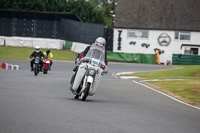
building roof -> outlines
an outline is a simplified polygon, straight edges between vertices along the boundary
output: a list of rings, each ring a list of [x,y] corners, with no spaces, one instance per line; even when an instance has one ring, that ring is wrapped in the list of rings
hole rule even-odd
[[[200,31],[200,0],[118,0],[117,5],[115,11],[115,22],[114,27],[117,28],[124,28],[131,29],[129,28],[138,29],[144,29],[165,30],[175,30],[196,31]]]

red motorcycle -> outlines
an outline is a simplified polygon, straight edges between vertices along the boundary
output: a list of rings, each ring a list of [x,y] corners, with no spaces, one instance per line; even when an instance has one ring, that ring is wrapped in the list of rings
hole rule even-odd
[[[48,71],[50,66],[50,58],[48,56],[44,56],[44,58],[42,58],[43,64],[42,68],[43,72],[43,74],[47,74]]]

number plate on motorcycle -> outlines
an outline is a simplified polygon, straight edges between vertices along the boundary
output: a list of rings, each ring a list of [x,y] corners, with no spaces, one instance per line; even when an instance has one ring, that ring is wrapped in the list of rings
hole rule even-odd
[[[99,64],[99,60],[92,58],[91,63],[93,65],[94,65],[98,66]]]
[[[35,63],[39,63],[39,60],[35,60]]]

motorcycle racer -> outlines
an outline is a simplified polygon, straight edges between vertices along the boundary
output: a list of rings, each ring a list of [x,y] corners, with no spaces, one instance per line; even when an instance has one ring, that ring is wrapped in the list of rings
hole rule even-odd
[[[95,40],[95,44],[99,47],[101,48],[105,47],[106,43],[106,40],[104,38],[100,37],[99,37]],[[84,51],[83,50],[80,54],[80,59],[85,57],[85,56],[89,50],[91,46],[87,46]],[[107,65],[108,64],[107,57],[107,53],[105,50],[105,64]]]
[[[30,61],[31,71],[33,71],[33,66],[35,59],[32,59],[34,57],[39,57],[40,59],[40,63],[39,61],[40,67],[40,71],[42,71],[42,67],[43,63],[41,60],[42,57],[44,57],[44,55],[42,51],[40,51],[40,47],[38,45],[37,47],[36,45],[35,50],[29,57],[31,57],[29,58],[33,60]]]
[[[98,46],[98,47],[103,49],[104,51],[105,49],[106,41],[103,37],[98,37],[95,41],[95,43],[94,44]],[[91,46],[87,46],[84,51],[82,51],[79,55],[80,62],[84,57],[85,57],[89,50],[90,50]],[[75,79],[78,68],[78,66],[75,66],[74,70],[73,68],[74,73],[71,78],[70,85],[70,90],[72,90],[72,87],[74,80]],[[105,66],[106,64],[105,68],[106,67],[108,63],[107,58],[107,52],[105,51]]]
[[[49,70],[51,70],[51,67],[53,63],[52,60],[53,62],[53,55],[49,48],[48,49],[47,47],[46,52],[43,53],[44,55],[49,57],[50,59],[50,65]]]

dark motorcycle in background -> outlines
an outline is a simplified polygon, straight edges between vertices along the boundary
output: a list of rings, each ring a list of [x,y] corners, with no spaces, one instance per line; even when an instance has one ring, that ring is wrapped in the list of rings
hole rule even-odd
[[[40,63],[40,59],[37,55],[37,57],[35,57],[35,60],[33,66],[35,76],[37,76],[38,75],[40,70],[40,66],[39,61]]]

